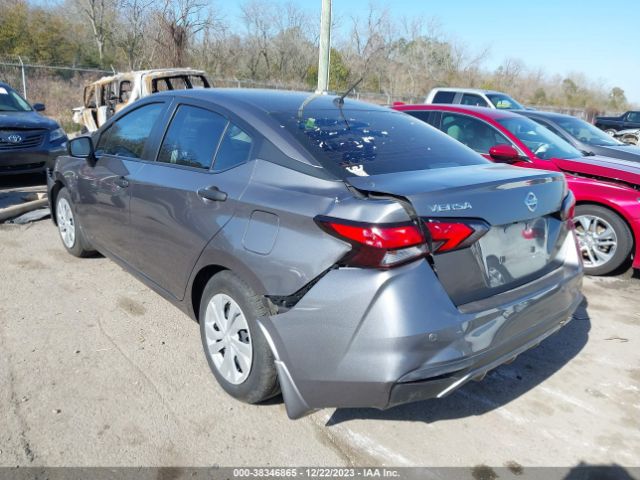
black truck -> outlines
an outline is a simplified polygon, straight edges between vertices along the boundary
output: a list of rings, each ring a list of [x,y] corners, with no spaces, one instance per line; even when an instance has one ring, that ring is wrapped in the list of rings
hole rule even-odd
[[[595,122],[595,126],[612,135],[621,130],[636,129],[640,129],[640,111],[629,111],[618,117],[596,117]]]

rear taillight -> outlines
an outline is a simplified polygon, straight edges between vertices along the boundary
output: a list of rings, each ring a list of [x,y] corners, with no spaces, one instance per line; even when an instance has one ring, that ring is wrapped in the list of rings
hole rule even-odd
[[[425,223],[431,235],[433,253],[440,253],[457,249],[469,245],[467,241],[473,237],[477,230],[468,224],[462,222],[458,222],[431,220],[426,220]]]
[[[431,245],[432,253],[442,253],[466,247],[470,245],[486,232],[487,228],[481,223],[468,223],[461,221],[424,220],[424,229],[411,222],[400,224],[376,224],[353,222],[319,216],[316,221],[326,232],[351,244],[353,249],[339,262],[348,266],[382,268],[390,268],[423,257],[430,252],[428,245]],[[427,240],[424,236],[428,234],[431,238]]]
[[[374,224],[354,222],[348,222],[341,220],[326,218],[317,218],[316,222],[327,232],[351,244],[353,248],[341,261],[344,265],[362,267],[389,268],[424,256],[428,252],[424,237],[418,227],[413,223],[401,224]]]

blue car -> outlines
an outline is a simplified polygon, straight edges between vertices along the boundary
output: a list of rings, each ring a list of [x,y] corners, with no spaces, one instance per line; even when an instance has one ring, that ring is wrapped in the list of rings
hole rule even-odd
[[[48,166],[52,166],[56,157],[66,152],[67,135],[57,122],[40,114],[45,108],[44,104],[37,103],[32,106],[13,89],[8,84],[0,82],[0,175],[43,172]]]

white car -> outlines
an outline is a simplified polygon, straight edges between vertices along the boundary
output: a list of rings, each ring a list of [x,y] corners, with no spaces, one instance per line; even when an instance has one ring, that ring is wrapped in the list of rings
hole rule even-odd
[[[462,88],[435,88],[430,91],[425,100],[425,104],[458,104],[470,106],[477,106],[495,109],[518,110],[524,110],[525,107],[509,96],[503,93],[489,90]]]
[[[84,105],[73,109],[73,121],[83,126],[83,131],[94,132],[101,126],[115,113],[139,99],[157,92],[169,90],[179,90],[197,88],[209,88],[211,85],[206,76],[205,72],[188,68],[176,68],[172,69],[158,69],[120,73],[104,77],[86,86],[83,95]]]

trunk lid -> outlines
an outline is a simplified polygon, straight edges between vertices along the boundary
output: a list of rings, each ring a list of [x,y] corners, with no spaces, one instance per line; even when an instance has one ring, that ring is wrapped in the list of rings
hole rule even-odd
[[[459,305],[477,300],[520,286],[553,270],[562,262],[558,255],[568,233],[568,226],[555,214],[561,210],[565,192],[564,176],[560,173],[492,164],[396,173],[366,177],[356,177],[347,179],[355,188],[376,194],[404,197],[410,202],[417,215],[426,221],[432,221],[456,219],[474,226],[485,223],[486,233],[469,247],[433,255],[434,265],[440,281],[454,303]]]

